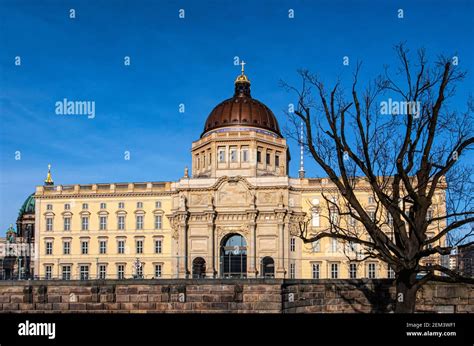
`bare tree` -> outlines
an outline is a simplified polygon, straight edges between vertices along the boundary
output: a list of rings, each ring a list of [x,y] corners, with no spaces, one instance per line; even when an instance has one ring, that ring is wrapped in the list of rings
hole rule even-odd
[[[464,79],[466,74],[445,57],[439,57],[435,64],[429,65],[424,50],[419,50],[414,64],[410,59],[409,50],[401,43],[394,48],[400,65],[393,77],[388,66],[384,73],[368,83],[363,91],[359,92],[360,63],[355,69],[349,97],[339,81],[328,91],[318,77],[306,70],[298,71],[303,85],[297,88],[282,81],[282,86],[297,97],[297,107],[288,116],[294,127],[290,136],[297,137],[298,127],[302,121],[305,131],[304,148],[328,176],[334,188],[323,193],[330,227],[319,229],[311,228],[309,218],[299,224],[299,236],[307,244],[325,237],[333,237],[350,244],[357,244],[357,250],[351,245],[350,252],[357,254],[353,260],[378,259],[388,264],[395,271],[396,293],[395,312],[411,312],[415,311],[416,291],[428,281],[461,282],[474,283],[474,279],[465,277],[441,264],[440,256],[449,254],[455,243],[446,241],[453,233],[463,234],[456,239],[460,241],[472,235],[472,230],[464,233],[458,231],[474,221],[472,171],[472,162],[465,158],[472,152],[474,141],[472,135],[473,103],[468,101],[466,111],[460,112],[450,109],[450,102],[455,94],[457,84]],[[357,191],[365,188],[372,198],[374,206],[368,211],[366,199]]]

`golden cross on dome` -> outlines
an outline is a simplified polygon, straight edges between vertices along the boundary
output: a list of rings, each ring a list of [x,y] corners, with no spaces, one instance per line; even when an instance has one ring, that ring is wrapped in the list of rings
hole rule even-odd
[[[51,174],[51,164],[48,164],[48,171],[47,176],[45,180],[45,184],[48,185],[53,185],[53,182]]]
[[[240,62],[241,68],[241,72],[243,76],[244,73],[244,66],[246,63],[242,60],[241,64]]]

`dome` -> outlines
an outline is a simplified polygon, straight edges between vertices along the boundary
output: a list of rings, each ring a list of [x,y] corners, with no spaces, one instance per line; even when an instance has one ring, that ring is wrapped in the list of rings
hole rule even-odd
[[[31,194],[25,201],[19,211],[19,214],[20,216],[27,213],[35,213],[35,203],[34,194]]]
[[[279,137],[282,137],[277,120],[274,114],[266,105],[251,97],[250,92],[250,82],[244,74],[242,69],[242,74],[238,76],[235,82],[235,92],[233,97],[222,102],[213,109],[207,118],[204,129],[201,137],[216,129],[232,126],[255,128],[266,130],[271,132]]]

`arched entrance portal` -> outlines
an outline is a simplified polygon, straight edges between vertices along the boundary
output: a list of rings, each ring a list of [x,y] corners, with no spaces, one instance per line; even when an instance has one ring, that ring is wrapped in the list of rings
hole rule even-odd
[[[266,278],[274,278],[274,271],[275,267],[273,258],[268,256],[266,257],[264,257],[261,262],[261,275]]]
[[[193,260],[192,271],[192,277],[195,278],[203,278],[205,277],[206,269],[206,264],[205,260],[201,257],[197,257]]]
[[[243,278],[247,276],[247,245],[244,237],[238,234],[230,234],[222,239],[220,251],[220,259],[221,277],[228,278]]]

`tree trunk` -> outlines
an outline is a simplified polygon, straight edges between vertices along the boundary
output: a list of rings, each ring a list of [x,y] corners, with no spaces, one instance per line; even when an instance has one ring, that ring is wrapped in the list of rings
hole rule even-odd
[[[395,282],[396,284],[395,311],[395,313],[414,313],[416,305],[416,294],[419,288],[419,287],[416,283],[416,272],[409,270],[403,270],[397,274]]]

